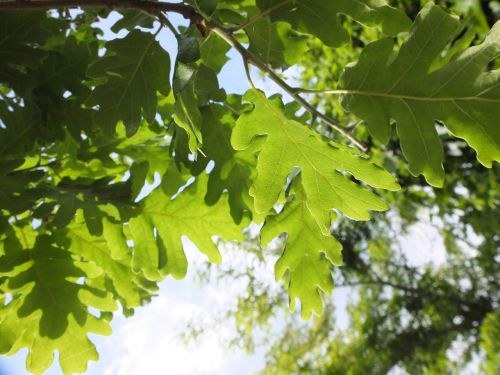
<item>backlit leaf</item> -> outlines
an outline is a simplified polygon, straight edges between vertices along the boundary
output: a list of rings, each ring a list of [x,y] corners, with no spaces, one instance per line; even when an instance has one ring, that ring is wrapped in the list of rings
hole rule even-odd
[[[356,154],[353,150],[327,142],[311,129],[293,120],[288,119],[283,112],[282,104],[280,98],[267,99],[261,91],[249,90],[244,98],[254,105],[254,110],[241,116],[232,134],[232,145],[236,150],[245,150],[256,136],[265,135],[267,138],[258,156],[257,177],[251,188],[250,193],[254,198],[256,212],[266,213],[273,207],[285,185],[287,176],[296,168],[300,168],[302,175],[302,183],[310,212],[315,218],[324,234],[329,234],[332,210],[334,209],[353,219],[360,220],[368,220],[370,216],[369,210],[382,211],[387,209],[386,204],[372,192],[350,180],[347,173],[372,186],[397,191],[398,185],[390,174]]]
[[[206,254],[211,262],[217,263],[221,262],[221,256],[211,237],[218,236],[226,240],[235,240],[242,239],[242,230],[244,223],[236,225],[229,214],[229,208],[226,195],[213,205],[207,206],[204,202],[208,177],[204,174],[198,176],[195,182],[187,187],[172,200],[163,187],[159,187],[145,199],[141,215],[132,219],[129,224],[135,245],[134,256],[134,270],[142,272],[151,280],[159,280],[170,274],[177,279],[184,277],[187,269],[187,260],[183,250],[183,244],[181,239],[184,235],[191,240],[199,250]]]
[[[322,314],[322,293],[330,294],[333,288],[333,283],[331,274],[333,265],[342,265],[341,246],[330,234],[323,234],[320,227],[313,218],[308,208],[304,191],[299,178],[294,181],[294,193],[291,200],[286,204],[284,210],[280,214],[268,217],[261,234],[261,240],[263,245],[267,244],[274,238],[283,233],[288,233],[284,252],[275,265],[275,271],[276,279],[282,279],[288,271],[288,290],[292,312],[295,308],[295,299],[298,298],[301,302],[301,311],[304,319],[308,319],[314,310],[317,314]]]

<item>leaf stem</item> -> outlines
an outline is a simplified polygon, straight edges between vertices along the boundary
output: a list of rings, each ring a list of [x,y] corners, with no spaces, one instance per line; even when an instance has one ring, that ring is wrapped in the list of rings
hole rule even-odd
[[[170,21],[166,15],[161,12],[160,11],[157,15],[159,19],[163,26],[165,26],[172,32],[174,36],[178,37],[179,35],[179,33],[172,23]]]
[[[307,94],[329,94],[338,95],[347,94],[351,93],[350,90],[335,89],[326,89],[320,90],[297,87],[295,88],[296,92]]]

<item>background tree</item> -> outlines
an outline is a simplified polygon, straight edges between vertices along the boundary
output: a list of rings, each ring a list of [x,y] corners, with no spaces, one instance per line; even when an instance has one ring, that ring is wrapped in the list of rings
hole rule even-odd
[[[159,282],[169,275],[181,279],[188,269],[181,239],[185,235],[215,264],[222,260],[212,236],[239,241],[251,221],[263,225],[260,234],[263,246],[278,236],[286,243],[276,264],[276,277],[284,280],[292,308],[299,299],[303,318],[322,313],[325,295],[331,293],[335,278],[361,285],[362,304],[356,305],[357,325],[389,331],[384,345],[368,334],[354,337],[342,350],[355,352],[372,341],[385,350],[380,372],[398,363],[416,367],[428,360],[423,342],[443,351],[458,333],[472,337],[484,319],[484,349],[494,355],[498,301],[481,293],[496,291],[494,250],[480,252],[484,262],[469,259],[456,250],[457,272],[472,266],[478,279],[465,298],[452,284],[462,276],[452,271],[434,288],[428,287],[435,275],[432,270],[409,270],[403,259],[388,264],[391,217],[382,217],[368,224],[353,224],[352,220],[368,221],[372,211],[385,211],[392,202],[401,219],[412,221],[410,206],[439,202],[446,213],[468,212],[459,194],[479,195],[472,210],[494,211],[497,198],[494,173],[476,172],[474,149],[480,162],[489,168],[499,158],[500,73],[498,63],[500,24],[488,25],[495,10],[487,3],[470,7],[476,15],[463,22],[449,13],[454,4],[404,2],[393,7],[380,0],[329,2],[317,0],[239,0],[167,2],[98,0],[72,1],[47,0],[0,1],[0,215],[0,353],[11,354],[28,347],[27,368],[39,374],[51,365],[56,350],[64,373],[86,370],[87,362],[99,358],[87,333],[110,334],[109,323],[119,305],[127,316],[154,296]],[[253,86],[243,97],[220,90],[217,78],[230,47],[240,53],[246,69],[252,64],[293,100],[285,105],[280,95],[268,98]],[[106,17],[113,8],[123,16],[112,28],[126,31],[123,39],[105,40],[96,21]],[[174,62],[156,39],[163,27],[170,29],[179,43]],[[296,87],[278,71],[304,65],[304,86]],[[475,227],[488,217],[481,213],[463,224],[466,231],[472,229],[495,243],[496,236]],[[383,327],[371,311],[395,305],[399,307]],[[441,188],[446,174],[464,186],[431,194],[427,183]],[[317,55],[338,56],[340,61],[328,60],[329,72],[303,58]],[[170,13],[182,14],[190,26],[176,29],[167,18]],[[445,298],[456,303],[438,312],[424,310]],[[403,338],[414,346],[402,353],[395,350]],[[420,319],[413,327],[400,322],[413,313]],[[380,253],[361,255],[369,240]],[[470,171],[470,179],[449,166],[456,157],[462,173]],[[450,246],[461,235],[452,228],[447,242]],[[160,184],[147,194],[143,190],[146,181]],[[453,221],[443,212],[442,224],[451,226]],[[343,245],[346,268],[335,269],[341,262]],[[343,365],[332,357],[327,366]],[[288,368],[280,358],[280,369]]]

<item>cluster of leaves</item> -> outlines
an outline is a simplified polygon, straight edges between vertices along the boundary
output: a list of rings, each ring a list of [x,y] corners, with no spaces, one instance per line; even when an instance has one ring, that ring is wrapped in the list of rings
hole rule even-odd
[[[112,30],[127,30],[122,39],[106,40],[95,22],[108,15],[108,10],[75,12],[15,11],[0,13],[0,271],[0,353],[11,354],[28,347],[27,368],[37,374],[50,367],[56,350],[64,372],[85,371],[88,361],[99,357],[87,333],[110,334],[109,322],[119,305],[126,315],[155,296],[157,283],[169,275],[181,279],[188,269],[181,238],[186,235],[214,264],[222,260],[213,239],[242,240],[244,228],[252,221],[263,225],[262,244],[286,232],[287,244],[276,266],[276,277],[285,279],[292,306],[300,299],[303,318],[322,311],[322,294],[332,292],[332,266],[341,262],[341,244],[329,233],[338,213],[352,220],[370,220],[370,211],[384,211],[389,207],[371,188],[399,190],[394,176],[331,132],[321,132],[327,122],[312,121],[319,112],[310,108],[313,118],[300,112],[302,99],[297,90],[280,81],[297,102],[285,104],[280,96],[268,97],[254,87],[243,96],[225,93],[217,79],[231,46],[277,81],[273,68],[285,69],[298,63],[306,50],[318,44],[334,49],[348,42],[350,33],[342,25],[340,14],[392,37],[402,32],[401,47],[395,53],[392,38],[383,38],[365,47],[356,65],[334,67],[342,73],[335,91],[342,94],[341,106],[366,123],[371,134],[384,142],[390,137],[389,119],[395,120],[411,173],[424,175],[431,184],[442,185],[442,148],[433,122],[437,120],[475,149],[481,162],[488,166],[499,157],[500,134],[494,125],[500,106],[500,70],[487,70],[500,51],[500,24],[496,24],[482,43],[472,47],[457,43],[450,45],[449,34],[459,28],[459,19],[430,2],[412,23],[403,11],[378,0],[331,2],[316,0],[188,0],[192,24],[178,33],[152,1],[131,1]],[[158,42],[158,33],[166,24],[174,31],[179,45],[175,63]],[[29,7],[31,1],[11,1],[10,5]],[[155,189],[142,189],[155,181],[161,182]]]

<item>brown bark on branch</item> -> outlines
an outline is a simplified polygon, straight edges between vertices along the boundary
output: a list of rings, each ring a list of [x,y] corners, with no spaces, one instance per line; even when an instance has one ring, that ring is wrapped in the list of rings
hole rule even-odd
[[[161,12],[172,12],[180,14],[194,23],[200,22],[203,18],[192,6],[182,3],[156,2],[147,0],[5,0],[0,0],[0,11],[23,10],[46,10],[60,8],[99,8],[122,9],[134,9],[155,15]]]

